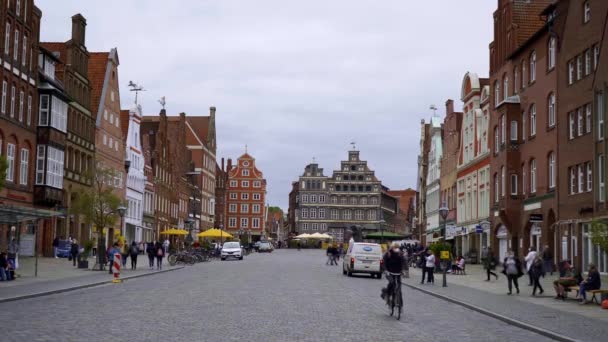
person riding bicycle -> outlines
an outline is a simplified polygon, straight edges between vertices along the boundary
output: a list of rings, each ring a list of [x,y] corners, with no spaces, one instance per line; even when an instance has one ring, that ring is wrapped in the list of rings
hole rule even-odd
[[[381,295],[382,299],[385,299],[387,294],[392,293],[395,282],[400,280],[400,276],[404,266],[404,262],[403,255],[400,249],[399,243],[394,242],[389,250],[384,254],[383,259],[384,264],[387,272],[388,286],[382,289],[382,293]]]

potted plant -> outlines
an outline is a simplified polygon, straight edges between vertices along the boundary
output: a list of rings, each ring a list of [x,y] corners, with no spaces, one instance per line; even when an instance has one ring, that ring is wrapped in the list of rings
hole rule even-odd
[[[78,262],[78,268],[84,269],[88,269],[88,259],[94,246],[94,242],[91,240],[86,240],[83,245],[84,251],[80,254]]]

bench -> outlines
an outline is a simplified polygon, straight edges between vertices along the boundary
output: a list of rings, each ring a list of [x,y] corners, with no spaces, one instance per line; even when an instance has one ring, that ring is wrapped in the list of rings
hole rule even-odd
[[[592,297],[591,301],[594,302],[599,305],[601,304],[601,298],[602,294],[608,294],[608,289],[599,289],[595,290],[591,290],[587,291],[587,293],[592,295]],[[578,298],[580,291],[580,287],[578,286],[573,286],[565,288],[566,291],[576,291],[576,295]]]

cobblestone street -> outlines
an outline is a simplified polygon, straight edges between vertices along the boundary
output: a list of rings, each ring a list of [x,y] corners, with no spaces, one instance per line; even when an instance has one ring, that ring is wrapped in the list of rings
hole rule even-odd
[[[252,341],[371,341],[375,340],[416,341],[546,341],[546,338],[405,287],[403,291],[406,304],[404,316],[400,322],[388,316],[386,308],[379,297],[380,289],[386,282],[364,276],[350,278],[343,276],[339,266],[325,266],[325,258],[322,251],[278,250],[271,254],[253,254],[240,261],[215,262],[200,264],[180,270],[127,281],[118,285],[107,285],[60,294],[0,304],[0,319],[3,323],[2,341],[47,341],[51,340],[86,341],[116,340],[143,341],[159,340],[168,341],[234,341],[246,339]]]

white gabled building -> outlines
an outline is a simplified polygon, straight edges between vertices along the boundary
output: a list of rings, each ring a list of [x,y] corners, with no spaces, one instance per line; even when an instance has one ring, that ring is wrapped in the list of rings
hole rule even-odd
[[[145,188],[145,178],[144,173],[145,161],[142,151],[140,131],[140,124],[142,116],[142,110],[141,106],[136,104],[130,111],[125,110],[121,111],[122,122],[127,124],[123,124],[123,136],[125,139],[126,159],[130,164],[128,171],[127,178],[126,202],[127,210],[125,216],[125,237],[128,242],[134,241],[141,242],[144,236],[143,229],[150,229],[143,226],[143,199]]]
[[[431,118],[429,136],[431,141],[428,158],[428,164],[426,184],[426,244],[439,240],[441,227],[440,217],[439,213],[441,193],[440,184],[441,169],[440,162],[443,154],[442,139],[442,121],[439,116],[435,115]]]

